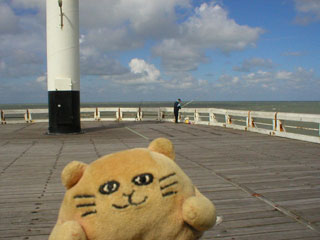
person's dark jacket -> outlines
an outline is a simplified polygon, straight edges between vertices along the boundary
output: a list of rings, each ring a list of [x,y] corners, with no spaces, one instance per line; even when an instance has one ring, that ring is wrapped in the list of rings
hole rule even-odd
[[[178,112],[179,110],[180,108],[181,110],[181,105],[179,101],[176,101],[174,104],[174,112]]]

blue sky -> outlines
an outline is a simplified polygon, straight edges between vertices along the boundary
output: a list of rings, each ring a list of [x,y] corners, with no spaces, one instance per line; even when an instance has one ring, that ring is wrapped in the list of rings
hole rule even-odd
[[[81,102],[154,101],[172,101],[179,97],[185,100],[232,101],[250,101],[307,100],[320,101],[320,0],[219,0],[215,1],[193,0],[80,0],[80,28]],[[0,103],[47,103],[46,70],[46,41],[45,0],[0,0]]]

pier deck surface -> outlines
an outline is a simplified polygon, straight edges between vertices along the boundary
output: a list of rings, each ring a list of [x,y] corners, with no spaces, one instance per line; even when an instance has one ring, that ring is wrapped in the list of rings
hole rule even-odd
[[[173,141],[176,151],[176,160],[181,167],[191,178],[200,191],[214,202],[218,212],[224,219],[220,225],[205,233],[202,239],[269,239],[301,239],[305,240],[320,239],[320,145],[236,130],[207,126],[152,122],[82,122],[83,134],[55,135],[46,135],[48,123],[0,125],[0,239],[46,239],[55,223],[64,191],[60,178],[61,171],[68,162],[76,160],[88,163],[103,155],[117,151],[137,147],[146,147],[150,141],[158,137],[166,137]]]

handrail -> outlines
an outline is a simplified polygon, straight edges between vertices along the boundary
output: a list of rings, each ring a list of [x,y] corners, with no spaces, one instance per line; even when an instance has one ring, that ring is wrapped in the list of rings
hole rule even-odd
[[[180,121],[191,124],[199,124],[244,130],[254,132],[312,142],[316,143],[320,143],[320,114],[287,113],[283,112],[267,112],[224,109],[212,108],[183,108],[180,112]],[[158,108],[152,107],[98,107],[94,108],[80,108],[81,117],[81,121],[146,121],[151,120],[173,122],[174,116],[172,107],[162,107]],[[0,110],[1,116],[1,124],[14,123],[25,123],[48,122],[48,109],[4,109]]]

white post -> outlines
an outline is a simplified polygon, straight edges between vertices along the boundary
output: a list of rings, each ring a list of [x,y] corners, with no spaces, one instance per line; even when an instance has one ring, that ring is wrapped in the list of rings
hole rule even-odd
[[[29,113],[28,115],[28,109],[27,109],[24,115],[24,119],[27,123],[28,121],[28,117]]]
[[[277,131],[277,113],[278,115],[277,111],[275,114],[274,112],[273,125],[273,131]]]
[[[199,114],[195,108],[194,117],[194,123],[197,124],[199,120]]]
[[[94,113],[94,119],[100,121],[100,112],[97,106]]]
[[[285,132],[286,131],[284,126],[283,125],[282,121],[278,119],[277,120],[277,131],[281,132]]]
[[[5,117],[3,110],[0,111],[1,117],[1,124],[6,124]],[[319,129],[319,131],[320,131],[320,130]]]
[[[225,115],[225,121],[226,125],[232,124],[232,122],[231,118],[227,112]]]
[[[249,127],[254,128],[255,126],[254,118],[252,117],[251,112],[251,111],[248,112],[247,123],[247,127]]]
[[[209,115],[209,124],[212,125],[213,125],[218,122],[216,118],[214,113],[212,112],[210,112]]]
[[[122,108],[118,108],[118,111],[116,113],[116,117],[118,121],[121,121],[123,117],[123,113],[121,109]]]
[[[47,14],[47,83],[49,99],[49,133],[58,133],[81,132],[80,121],[80,84],[79,49],[79,0],[46,0]]]

